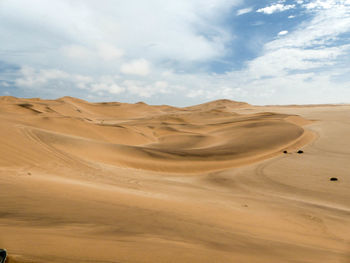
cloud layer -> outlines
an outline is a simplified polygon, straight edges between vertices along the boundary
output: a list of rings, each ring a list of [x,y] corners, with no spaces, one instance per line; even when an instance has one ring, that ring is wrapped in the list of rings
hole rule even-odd
[[[262,7],[260,1],[252,2],[247,7],[242,0],[183,0],[167,2],[158,0],[104,1],[83,0],[73,1],[64,0],[58,1],[30,0],[30,6],[23,0],[3,0],[0,4],[0,33],[3,37],[0,53],[0,95],[57,97],[71,95],[91,100],[109,100],[132,101],[145,100],[151,103],[183,105],[221,98],[227,98],[259,104],[278,103],[308,103],[349,102],[350,98],[350,41],[350,0],[317,0],[277,1]]]
[[[262,8],[258,9],[257,11],[258,13],[271,14],[278,12],[282,12],[287,10],[295,8],[295,6],[294,4],[290,5],[286,5],[278,3],[273,5],[272,5]]]

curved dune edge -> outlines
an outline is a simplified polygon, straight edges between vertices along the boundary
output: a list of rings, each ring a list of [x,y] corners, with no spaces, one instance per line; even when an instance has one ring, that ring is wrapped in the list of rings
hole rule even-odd
[[[317,138],[317,134],[313,131],[305,130],[303,134],[299,138],[272,151],[270,151],[257,155],[251,156],[246,158],[234,159],[225,161],[215,162],[205,161],[201,162],[199,161],[195,163],[191,162],[182,161],[179,167],[179,163],[169,164],[149,165],[145,162],[140,161],[136,162],[126,161],[119,163],[121,167],[133,168],[136,169],[147,170],[157,172],[175,173],[190,174],[194,174],[206,172],[212,172],[224,170],[229,168],[233,168],[248,165],[278,156],[280,156],[285,149],[289,152],[292,152],[311,143]]]
[[[93,152],[87,152],[85,149],[86,145],[78,143],[77,149],[71,146],[75,143],[70,141],[68,149],[64,146],[53,142],[52,146],[65,153],[89,162],[99,162],[103,164],[115,165],[115,166],[142,170],[146,170],[158,172],[172,173],[193,174],[204,172],[210,172],[247,165],[280,155],[285,150],[292,152],[312,142],[317,136],[314,132],[303,129],[298,125],[297,127],[302,129],[301,135],[295,139],[291,140],[286,143],[278,145],[271,149],[265,149],[257,153],[245,153],[246,156],[236,156],[229,153],[223,156],[221,160],[215,156],[215,151],[211,152],[209,157],[199,157],[195,158],[186,152],[187,156],[175,156],[171,151],[162,156],[163,152],[158,152],[158,150],[140,147],[133,147],[122,145],[113,145],[113,149],[109,149],[110,145],[103,145],[99,144],[93,148],[101,154],[96,154]],[[299,117],[297,121],[309,124],[310,122]],[[293,117],[293,122],[286,120],[286,122],[296,123]],[[153,156],[148,154],[151,149]],[[89,142],[89,147],[91,146],[93,142]],[[49,144],[50,142],[45,142]]]
[[[188,150],[181,151],[174,149],[171,151],[165,151],[161,149],[138,146],[119,145],[104,143],[93,140],[88,140],[78,137],[64,136],[59,134],[49,133],[43,130],[36,130],[32,131],[38,141],[58,151],[70,159],[78,159],[89,162],[106,164],[130,168],[160,172],[189,174],[194,173],[215,171],[249,164],[267,159],[282,154],[283,150],[293,151],[305,145],[310,142],[315,138],[315,134],[298,126],[293,123],[288,129],[293,129],[295,139],[288,140],[284,143],[278,144],[271,148],[253,149],[252,152],[234,153],[234,148],[223,149],[224,154],[216,154],[215,148],[206,148],[194,151]],[[271,136],[267,139],[274,140]],[[291,122],[287,120],[281,122]],[[298,118],[299,121],[303,118]],[[261,141],[257,140],[258,144]]]
[[[0,109],[3,113],[3,128],[1,139],[3,143],[3,158],[0,162],[3,166],[27,165],[40,167],[52,162],[72,164],[81,162],[106,164],[122,167],[160,172],[189,174],[220,170],[249,164],[276,156],[284,150],[292,151],[296,147],[300,147],[310,142],[313,136],[301,127],[312,122],[299,116],[269,112],[240,113],[242,109],[250,109],[250,105],[227,100],[220,100],[185,108],[178,108],[167,106],[152,106],[142,103],[131,104],[119,103],[92,103],[72,98],[64,98],[56,100],[25,99],[7,98],[3,97],[0,104]]]

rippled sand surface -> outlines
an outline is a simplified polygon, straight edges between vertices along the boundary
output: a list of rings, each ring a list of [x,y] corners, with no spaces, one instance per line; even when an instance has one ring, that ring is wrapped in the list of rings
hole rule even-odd
[[[54,100],[22,99],[0,96],[0,248],[7,248],[10,262],[251,262],[350,262],[350,105],[280,106],[258,107],[227,100],[215,101],[191,107],[151,106],[144,103],[129,104],[121,103],[92,103],[69,97]],[[329,181],[330,177],[336,177],[339,181]],[[304,154],[296,153],[301,148]]]

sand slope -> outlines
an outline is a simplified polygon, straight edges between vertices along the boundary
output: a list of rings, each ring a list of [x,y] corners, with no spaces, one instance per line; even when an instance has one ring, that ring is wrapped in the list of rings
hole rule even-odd
[[[10,97],[0,97],[0,246],[8,250],[11,262],[348,262],[350,258],[350,208],[349,204],[350,168],[348,161],[350,141],[347,135],[350,131],[349,106],[285,107],[254,107],[245,103],[221,100],[185,108],[166,106],[151,106],[144,103],[131,104],[119,103],[90,103],[76,98],[66,97],[57,100],[21,99]],[[330,182],[328,178],[335,175],[341,179],[337,182]],[[300,155],[294,152],[303,146],[306,153]],[[284,149],[292,153],[283,154]]]

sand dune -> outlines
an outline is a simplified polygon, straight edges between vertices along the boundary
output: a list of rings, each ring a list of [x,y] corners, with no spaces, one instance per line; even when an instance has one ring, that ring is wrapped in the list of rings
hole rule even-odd
[[[350,183],[348,157],[350,153],[348,106],[319,105],[314,107],[289,106],[285,107],[256,107],[246,103],[220,100],[184,108],[148,105],[144,103],[93,103],[69,97],[52,100],[0,97],[0,246],[8,250],[10,262],[348,262],[350,258]],[[338,182],[329,182],[331,176],[340,177]],[[301,155],[295,153],[300,147],[306,152]]]

